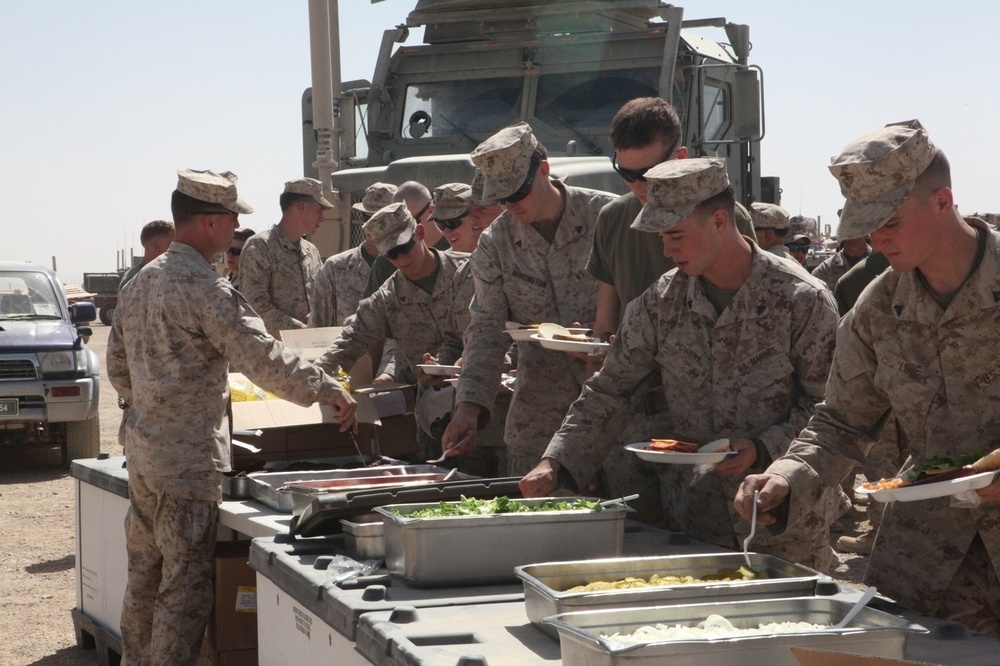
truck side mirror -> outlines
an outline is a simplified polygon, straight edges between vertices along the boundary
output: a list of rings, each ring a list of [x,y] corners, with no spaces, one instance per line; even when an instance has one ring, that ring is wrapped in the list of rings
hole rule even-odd
[[[93,321],[97,318],[96,306],[90,302],[77,302],[69,306],[71,321],[73,324],[86,323]]]
[[[733,103],[733,134],[740,139],[760,140],[763,136],[763,120],[761,108],[761,86],[756,69],[752,68],[734,72],[732,85]]]

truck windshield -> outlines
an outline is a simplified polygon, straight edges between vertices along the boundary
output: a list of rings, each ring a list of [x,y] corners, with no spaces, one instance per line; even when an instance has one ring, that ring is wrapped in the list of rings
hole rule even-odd
[[[60,319],[58,300],[51,283],[45,274],[19,271],[0,272],[0,320],[23,319]]]
[[[565,73],[544,75],[539,78],[537,93],[537,101],[534,115],[554,127],[569,127],[575,129],[592,128],[606,134],[614,116],[626,101],[639,97],[657,96],[659,70],[655,68],[639,68],[631,70]]]
[[[523,81],[520,77],[507,77],[490,79],[431,82],[407,85],[401,135],[407,139],[451,138],[465,134],[491,134],[498,128],[515,123],[520,116]]]

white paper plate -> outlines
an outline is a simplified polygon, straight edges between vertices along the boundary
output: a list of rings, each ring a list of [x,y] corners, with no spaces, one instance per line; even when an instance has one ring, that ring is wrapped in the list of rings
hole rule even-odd
[[[604,342],[583,342],[564,340],[558,340],[545,338],[535,332],[530,337],[530,339],[537,342],[543,347],[547,349],[559,351],[590,353],[608,348],[611,344]],[[580,329],[567,329],[572,332],[576,332]]]
[[[511,323],[508,321],[508,327],[505,331],[513,341],[529,341],[532,335],[539,333],[537,327],[533,328],[516,328],[517,324],[514,324],[515,328],[511,328]],[[567,330],[574,334],[581,333],[590,333],[592,329],[582,328],[568,328]]]
[[[873,499],[882,502],[891,502],[895,501],[908,502],[944,497],[971,490],[983,488],[991,484],[1000,470],[995,470],[966,477],[939,482],[908,486],[893,489],[869,490],[861,486],[855,489],[857,493],[869,495]]]
[[[650,462],[665,464],[713,464],[723,461],[727,456],[734,455],[736,451],[714,451],[710,449],[715,448],[716,442],[712,442],[703,446],[698,452],[692,453],[665,451],[658,451],[647,449],[651,442],[647,441],[628,445],[625,448],[639,456],[640,459]]]
[[[461,366],[429,364],[417,364],[417,367],[427,374],[433,376],[453,376],[461,374]]]

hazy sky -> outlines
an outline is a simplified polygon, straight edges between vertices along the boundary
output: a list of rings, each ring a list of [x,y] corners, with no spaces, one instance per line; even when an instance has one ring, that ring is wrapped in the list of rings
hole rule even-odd
[[[88,0],[0,0],[0,222],[3,233],[1,258],[51,265],[53,255],[63,280],[79,284],[84,271],[114,271],[119,248],[140,250],[137,235],[144,222],[169,216],[169,198],[179,167],[231,170],[239,175],[241,196],[257,209],[241,223],[261,231],[279,219],[278,197],[286,180],[302,175],[300,95],[311,84],[306,0]],[[752,63],[762,66],[767,132],[762,145],[762,173],[781,177],[783,204],[790,212],[833,222],[842,197],[825,164],[852,138],[893,121],[917,117],[952,160],[957,203],[964,212],[1000,212],[994,193],[1000,142],[995,124],[998,107],[996,26],[1000,24],[1000,2],[957,0],[946,5],[918,0],[807,2],[799,0],[701,0],[686,7],[685,19],[720,16],[750,26]],[[382,30],[404,21],[415,0],[340,0],[343,80],[370,78]]]

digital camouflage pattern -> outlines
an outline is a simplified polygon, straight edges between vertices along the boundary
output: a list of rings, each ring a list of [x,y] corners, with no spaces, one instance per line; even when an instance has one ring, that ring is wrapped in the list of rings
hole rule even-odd
[[[312,328],[321,327],[340,326],[356,311],[367,283],[371,268],[362,253],[362,245],[333,256],[326,260],[314,278],[310,302],[311,308],[307,325]]]
[[[417,222],[407,209],[405,202],[397,202],[384,207],[377,212],[363,225],[362,229],[383,255],[393,249],[410,241],[416,230]]]
[[[376,182],[366,188],[362,201],[352,205],[352,209],[366,215],[371,215],[386,206],[392,203],[392,198],[398,188],[394,185],[380,182]]]
[[[699,204],[722,192],[730,185],[725,160],[721,158],[691,158],[680,160],[671,160],[656,165],[644,175],[648,182],[647,202],[632,223],[631,228],[641,231],[657,233],[668,231],[688,217]]]
[[[335,206],[324,197],[321,181],[312,178],[304,177],[285,182],[284,193],[302,194],[309,196],[323,207],[329,209]]]
[[[832,292],[835,288],[838,281],[852,266],[842,250],[838,251],[826,259],[813,269],[812,273],[814,277],[824,282]]]
[[[749,210],[754,228],[779,229],[788,229],[790,224],[790,217],[788,212],[780,206],[771,203],[759,202],[753,202]]]
[[[456,273],[453,279],[453,290],[452,305],[449,311],[444,330],[444,338],[437,354],[438,362],[443,365],[453,365],[454,361],[462,357],[464,346],[464,334],[472,319],[470,311],[471,301],[475,294],[475,285],[472,273],[472,262],[466,262]]]
[[[316,363],[328,372],[335,372],[338,367],[351,368],[373,342],[390,338],[395,340],[412,371],[420,364],[424,353],[436,354],[443,340],[445,324],[453,298],[453,281],[455,274],[468,260],[467,254],[431,250],[440,259],[440,266],[432,293],[428,293],[397,271],[370,297],[361,301],[356,314],[346,320],[342,332]],[[422,386],[420,393],[427,388]]]
[[[792,487],[789,526],[800,516],[819,487],[836,485],[854,465],[862,464],[883,416],[891,409],[897,421],[899,446],[909,465],[940,454],[953,455],[980,450],[984,452],[1000,446],[1000,359],[996,340],[1000,326],[1000,234],[989,230],[983,262],[943,311],[914,272],[887,271],[873,281],[838,326],[837,345],[824,402],[784,458],[775,461],[768,471],[785,476]],[[971,509],[950,508],[948,498],[887,504],[865,580],[904,606],[935,616],[940,597],[958,569],[977,531],[982,538],[996,572],[1000,569],[1000,504],[994,502]],[[980,229],[988,229],[983,222],[969,218],[965,221]]]
[[[483,177],[482,200],[493,201],[503,198],[517,191],[526,180],[529,174],[532,156],[538,146],[537,140],[534,136],[531,128],[526,122],[520,122],[498,132],[478,146],[469,156]]]
[[[601,370],[589,380],[544,454],[557,460],[579,481],[592,477],[635,409],[629,410],[636,386],[653,370],[659,371],[667,406],[657,417],[654,431],[646,431],[638,441],[674,436],[703,444],[721,437],[759,439],[758,460],[748,472],[762,471],[770,460],[783,454],[822,398],[833,349],[837,313],[828,290],[810,276],[754,246],[751,274],[720,316],[708,299],[699,281],[676,270],[669,272],[629,305]],[[661,492],[668,518],[696,538],[727,548],[736,548],[750,529],[731,506],[739,481],[701,472],[688,467],[661,465]],[[816,492],[813,513],[793,530],[777,538],[758,532],[753,549],[826,570],[831,560],[828,525],[839,514],[841,493],[837,490]]]
[[[504,330],[505,322],[570,324],[592,322],[596,314],[597,282],[586,270],[598,212],[615,196],[602,192],[568,186],[551,181],[564,194],[566,205],[551,246],[531,225],[518,222],[510,212],[504,212],[484,231],[470,259],[476,292],[470,308],[471,322],[466,331],[463,369],[455,400],[474,403],[491,412],[504,366],[504,357],[511,340]],[[519,342],[516,382],[505,431],[508,454],[508,474],[524,474],[534,466],[572,401],[576,398],[585,379],[585,364],[563,352],[547,350],[533,342]],[[513,465],[515,458],[529,465]]]
[[[305,327],[310,310],[309,296],[315,275],[323,265],[318,249],[305,238],[293,243],[286,237],[279,223],[270,229],[256,234],[247,240],[240,257],[240,277],[241,291],[254,310],[264,322],[270,336],[279,337],[282,330],[292,330]]]
[[[886,222],[899,208],[910,192],[916,179],[932,161],[936,149],[918,120],[888,125],[881,129],[857,138],[847,145],[839,156],[832,158],[829,169],[839,182],[846,201],[841,212],[837,235],[841,238],[858,238],[866,236]]]
[[[473,204],[472,186],[462,183],[447,183],[434,189],[432,195],[432,202],[436,209],[431,213],[430,219],[448,220],[457,218],[469,212]]]
[[[130,574],[123,617],[128,619],[129,646],[150,646],[149,628],[139,628],[139,618],[150,619],[151,608],[130,616],[156,586],[165,607],[158,605],[152,633],[155,646],[177,642],[199,645],[211,602],[212,540],[200,541],[216,523],[205,513],[221,500],[221,472],[230,470],[231,454],[226,409],[229,398],[228,373],[231,368],[283,398],[302,405],[332,401],[345,392],[340,384],[266,334],[263,324],[244,299],[192,246],[174,241],[166,253],[149,263],[121,292],[109,341],[106,361],[109,380],[130,407],[121,431],[129,471],[131,504],[128,519]],[[129,663],[193,663],[182,659],[172,660],[166,650],[164,661],[134,660]],[[192,630],[201,624],[196,636],[179,636],[185,627]],[[202,583],[206,565],[209,576],[207,598]]]
[[[177,191],[200,201],[217,204],[233,212],[243,214],[252,214],[254,209],[237,196],[237,185],[238,177],[230,171],[219,173],[207,170],[196,170],[186,169],[177,171],[178,176]]]

